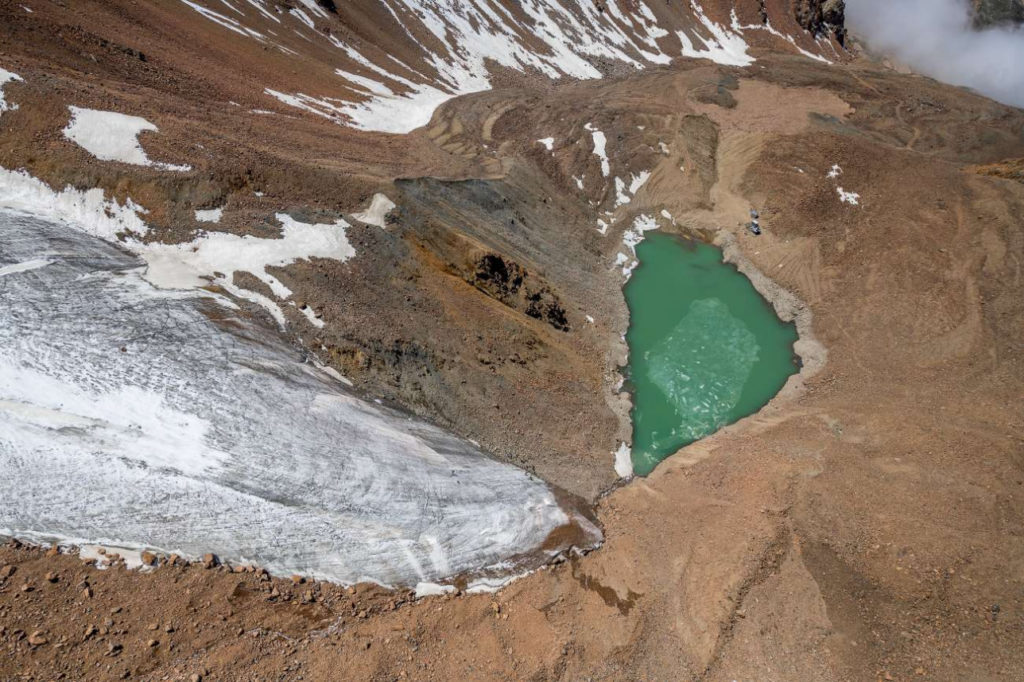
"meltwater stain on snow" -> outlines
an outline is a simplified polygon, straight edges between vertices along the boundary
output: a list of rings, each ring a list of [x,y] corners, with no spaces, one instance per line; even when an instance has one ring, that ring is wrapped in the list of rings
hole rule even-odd
[[[514,467],[490,459],[471,444],[399,412],[358,398],[340,381],[311,364],[275,330],[250,321],[213,292],[157,289],[142,277],[144,261],[100,239],[58,223],[0,211],[0,405],[0,534],[73,542],[151,548],[194,556],[212,550],[228,560],[254,562],[280,573],[298,573],[344,582],[369,579],[384,583],[412,585],[495,564],[539,547],[553,530],[574,518],[545,483]],[[600,533],[584,522],[591,541]]]
[[[630,382],[633,395],[633,428],[632,461],[634,472],[645,476],[657,463],[683,446],[760,409],[780,390],[790,375],[798,371],[792,344],[798,339],[794,324],[782,322],[750,282],[732,266],[723,263],[720,250],[705,244],[687,242],[669,235],[651,232],[635,245],[639,264],[624,289],[631,317],[628,333]],[[616,468],[626,470],[622,448],[616,457]]]

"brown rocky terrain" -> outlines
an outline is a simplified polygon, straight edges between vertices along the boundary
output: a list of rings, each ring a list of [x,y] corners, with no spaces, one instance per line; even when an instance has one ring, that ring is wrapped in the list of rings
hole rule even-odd
[[[151,572],[88,568],[77,557],[10,545],[0,550],[0,673],[3,679],[393,679],[1024,680],[1024,423],[1022,417],[1024,309],[1024,185],[1017,176],[1024,149],[1024,113],[955,88],[851,58],[828,66],[768,40],[750,50],[758,61],[743,69],[695,59],[581,82],[509,73],[494,89],[453,99],[435,111],[429,125],[404,136],[362,132],[257,98],[247,83],[275,78],[309,90],[325,84],[319,65],[302,72],[286,57],[232,38],[209,47],[210,24],[170,3],[50,3],[0,5],[0,65],[24,77],[4,90],[19,107],[0,118],[0,167],[26,169],[56,186],[97,187],[142,204],[166,241],[186,240],[197,227],[191,210],[227,203],[221,230],[274,234],[274,211],[325,218],[360,210],[378,190],[396,202],[386,228],[357,224],[349,234],[358,256],[344,264],[300,263],[274,273],[327,322],[318,330],[294,313],[293,334],[364,390],[437,421],[595,504],[607,540],[599,550],[537,572],[494,595],[456,595],[418,600],[363,585],[350,589],[193,565],[162,566]],[[627,398],[615,390],[628,318],[614,259],[631,216],[665,209],[676,221],[662,227],[716,241],[785,316],[797,318],[804,369],[764,410],[676,453],[649,476],[615,488],[611,452],[628,433]],[[196,170],[177,177],[95,161],[60,135],[70,103],[144,115],[161,127],[141,139],[152,158],[191,163]],[[606,131],[614,175],[650,169],[651,177],[603,236],[594,225],[615,200],[585,140],[588,122]],[[741,23],[772,11],[773,25],[796,34],[798,17],[787,2],[741,3]],[[761,211],[764,234],[755,238],[742,227],[751,206]],[[346,29],[372,38],[373,16]],[[730,7],[708,2],[708,14],[727,22]],[[836,187],[859,194],[858,205],[841,202]],[[535,140],[553,136],[551,152]]]

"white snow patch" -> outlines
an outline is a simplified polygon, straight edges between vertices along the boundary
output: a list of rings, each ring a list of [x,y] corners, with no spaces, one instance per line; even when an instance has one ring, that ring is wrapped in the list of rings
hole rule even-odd
[[[592,324],[596,321],[595,320],[591,315],[586,315],[585,318],[588,323]]]
[[[72,117],[70,122],[62,131],[65,137],[79,145],[95,157],[101,160],[122,162],[134,165],[149,166],[171,171],[189,171],[192,167],[185,165],[178,165],[156,162],[149,159],[137,139],[139,134],[145,131],[158,131],[158,127],[143,118],[110,111],[105,111],[69,106]]]
[[[617,475],[621,478],[628,478],[632,477],[634,472],[631,457],[631,450],[628,444],[622,442],[614,455],[614,469]]]
[[[244,12],[243,12],[236,7],[228,0],[220,0],[221,4],[222,4],[229,9],[237,14],[242,15],[240,16],[245,16]]]
[[[354,384],[346,377],[341,374],[332,367],[323,364],[317,361],[314,361],[315,365],[319,370],[344,384],[350,387]]]
[[[220,206],[219,208],[209,209],[198,209],[194,211],[195,220],[202,222],[219,223],[222,217],[224,208]]]
[[[594,148],[592,153],[600,158],[601,163],[602,175],[607,178],[610,174],[610,165],[608,157],[606,153],[606,137],[603,132],[593,127],[591,123],[586,123],[584,128],[592,133],[592,137]]]
[[[328,99],[320,99],[301,93],[291,95],[268,88],[265,88],[264,92],[285,104],[331,120],[337,120],[344,112],[343,108],[333,104]],[[253,113],[263,113],[268,114],[274,112],[253,109]]]
[[[841,175],[843,171],[841,167],[837,163],[831,167],[831,168],[825,176],[830,179],[834,179]]]
[[[627,204],[632,200],[636,193],[647,181],[650,177],[651,173],[648,171],[643,171],[638,174],[631,174],[631,179],[627,190],[625,182],[618,177],[615,178],[616,196],[616,207]]]
[[[636,175],[631,175],[631,180],[629,188],[630,194],[635,196],[637,192],[647,181],[651,175],[650,171],[642,171]]]
[[[615,177],[614,182],[616,193],[615,208],[629,203],[631,199],[629,195],[625,191],[625,183],[620,177]]]
[[[397,205],[385,195],[381,193],[375,193],[372,198],[370,204],[366,210],[351,215],[352,218],[361,222],[383,228],[385,225],[385,218]]]
[[[283,226],[281,239],[265,239],[249,235],[241,236],[225,233],[208,233],[201,235],[191,242],[182,244],[155,244],[142,245],[137,249],[147,262],[146,280],[160,288],[185,289],[204,286],[207,278],[219,273],[229,277],[232,272],[241,271],[249,272],[267,285],[278,299],[287,299],[292,292],[275,277],[266,272],[266,267],[280,267],[305,259],[316,257],[345,261],[356,253],[344,234],[349,223],[340,219],[332,224],[313,224],[301,222],[282,212],[275,216]],[[225,278],[217,277],[216,282],[223,285]]]
[[[696,49],[693,43],[683,30],[675,32],[682,46],[682,55],[691,58],[702,58],[711,60],[719,64],[744,67],[754,63],[755,59],[746,53],[749,47],[740,34],[719,25],[709,18],[695,0],[691,0],[691,7],[697,19],[710,34],[711,38],[706,38],[696,34],[698,39],[705,44],[705,49]]]
[[[584,188],[584,180],[585,176],[575,176],[574,174],[573,179],[578,189],[582,191]]]
[[[836,187],[841,202],[847,203],[851,205],[858,205],[860,197],[859,193],[844,191],[843,187]]]
[[[246,0],[246,2],[254,7],[267,18],[279,24],[281,23],[279,18],[269,11],[264,5],[264,0]]]
[[[231,31],[240,35],[258,40],[262,42],[265,41],[265,36],[258,32],[244,26],[236,20],[204,7],[188,0],[180,0],[185,4],[206,18],[223,27]]]
[[[495,593],[506,586],[515,581],[531,574],[534,571],[527,571],[519,574],[505,575],[493,577],[490,576],[478,578],[469,583],[465,591],[468,594]]]
[[[262,308],[268,312],[282,330],[287,327],[287,320],[281,308],[273,299],[256,292],[235,285],[230,278],[224,277],[218,277],[212,280],[212,281],[235,297],[249,302]]]
[[[541,138],[536,141],[541,144],[549,151],[553,151],[554,137],[548,137],[546,138]]]
[[[302,10],[297,8],[292,8],[289,12],[307,26],[312,29],[315,29],[315,25],[312,19],[307,15]]]
[[[148,232],[148,227],[138,215],[145,211],[129,199],[124,206],[112,200],[105,199],[103,191],[98,188],[82,191],[69,186],[57,193],[43,182],[31,176],[26,171],[16,171],[0,168],[0,207],[28,213],[53,221],[73,224],[83,231],[110,241],[117,241],[119,233],[129,233],[142,237]]]
[[[4,87],[8,82],[17,81],[24,81],[21,77],[14,73],[0,68],[0,114],[6,111],[12,111],[17,109],[19,105],[12,103],[8,103],[5,98],[4,91]]]
[[[447,93],[430,85],[420,85],[405,95],[375,97],[361,103],[348,103],[336,109],[347,116],[352,126],[358,129],[396,134],[406,134],[429,123],[435,110],[443,103],[461,94],[469,94],[487,89],[482,87],[472,88],[468,86],[462,93]]]
[[[298,0],[307,8],[316,15],[326,19],[330,17],[327,11],[322,8],[315,0]]]
[[[442,585],[430,582],[419,582],[415,587],[415,598],[418,599],[431,596],[441,596],[455,591],[454,585]]]
[[[318,328],[323,328],[326,324],[322,319],[318,318],[312,308],[307,305],[298,306],[294,306],[301,312],[312,325]]]
[[[79,547],[79,557],[83,560],[93,561],[96,568],[104,570],[108,567],[115,555],[121,558],[128,570],[138,570],[142,572],[146,572],[154,568],[143,564],[141,549],[106,545],[87,544]]]
[[[345,79],[359,86],[370,93],[383,96],[393,96],[394,94],[392,90],[381,82],[340,69],[335,69],[335,73]]]
[[[623,243],[628,249],[632,258],[620,252],[615,263],[622,266],[622,274],[628,279],[638,263],[636,256],[636,247],[643,239],[644,232],[659,228],[657,221],[652,215],[642,214],[635,218],[631,227],[623,233]]]
[[[748,25],[740,25],[734,9],[731,14],[731,26],[734,31],[741,32],[744,30],[764,30],[771,34],[783,39],[790,43],[800,54],[817,61],[828,64],[832,64],[832,62],[820,55],[812,53],[800,47],[791,35],[784,34],[773,27],[768,20],[764,24]]]

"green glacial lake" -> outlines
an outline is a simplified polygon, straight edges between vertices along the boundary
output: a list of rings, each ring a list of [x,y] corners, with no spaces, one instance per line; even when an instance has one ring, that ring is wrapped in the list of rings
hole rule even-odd
[[[732,266],[722,262],[722,252],[715,247],[652,231],[637,247],[638,265],[624,290],[631,317],[627,338],[629,350],[629,386],[633,395],[633,431],[632,458],[635,474],[646,475],[663,459],[684,446],[761,409],[782,387],[789,376],[798,371],[798,360],[792,347],[797,339],[796,325],[779,320],[770,304],[755,289],[749,280]]]

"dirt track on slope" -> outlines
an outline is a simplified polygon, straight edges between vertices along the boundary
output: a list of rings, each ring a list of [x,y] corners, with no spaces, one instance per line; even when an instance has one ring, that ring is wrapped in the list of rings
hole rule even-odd
[[[50,94],[33,89],[30,57],[13,67],[30,82],[8,91],[22,109],[3,118],[2,165],[24,163],[46,179],[118,186],[172,223],[175,207],[208,185],[239,209],[225,226],[240,230],[269,211],[248,194],[256,187],[300,210],[348,212],[381,187],[402,207],[397,225],[357,230],[353,272],[288,270],[286,283],[323,313],[340,351],[333,362],[366,389],[445,422],[570,489],[591,496],[612,482],[610,450],[621,433],[624,405],[613,389],[626,317],[613,260],[622,230],[634,212],[670,210],[680,227],[724,243],[766,292],[778,285],[777,300],[807,320],[828,361],[796,379],[767,409],[688,448],[596,503],[607,540],[601,550],[518,581],[497,595],[451,596],[392,605],[393,596],[260,581],[258,575],[169,566],[147,574],[86,568],[76,559],[25,549],[0,549],[0,565],[17,569],[0,584],[0,677],[64,679],[393,679],[1016,680],[1024,669],[1024,556],[1022,388],[1024,183],[976,169],[1024,155],[1023,114],[959,90],[863,64],[829,68],[795,58],[759,55],[758,66],[741,72],[695,63],[633,77],[553,88],[529,84],[455,100],[437,112],[431,126],[392,148],[392,165],[358,161],[369,143],[322,122],[300,119],[285,144],[273,141],[274,125],[253,123],[269,141],[237,148],[258,184],[225,180],[216,155],[231,148],[232,124],[208,119],[212,165],[174,187],[155,177],[115,175],[59,142],[63,103],[75,86],[60,76]],[[590,120],[608,131],[617,172],[654,167],[652,177],[604,238],[595,231],[590,200],[604,207],[610,199],[596,182],[575,196],[572,175],[596,170],[581,127]],[[474,279],[475,255],[495,252],[535,273],[569,312],[569,332],[530,316]],[[756,239],[741,227],[749,206],[761,211],[766,234]],[[495,203],[511,202],[525,230],[513,232]],[[552,155],[534,142],[540,129],[560,140]],[[327,147],[349,155],[335,167],[320,165]],[[166,128],[168,150],[195,132]],[[450,323],[467,342],[449,356]],[[860,194],[857,206],[840,202],[837,187]],[[374,326],[362,325],[382,309],[395,311]],[[172,96],[146,103],[156,115]],[[481,179],[447,184],[430,176]],[[409,342],[398,354],[389,332]],[[569,438],[565,450],[545,446]]]

